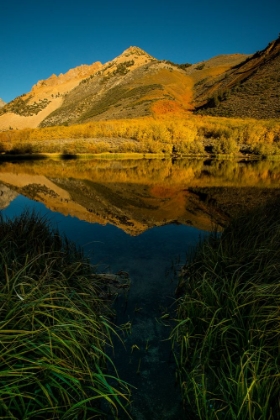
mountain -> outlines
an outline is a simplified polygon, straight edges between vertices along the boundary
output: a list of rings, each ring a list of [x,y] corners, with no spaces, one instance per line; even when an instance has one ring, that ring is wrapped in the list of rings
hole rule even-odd
[[[190,104],[192,93],[192,80],[183,70],[168,62],[158,60],[137,47],[130,47],[119,56],[105,65],[91,77],[84,80],[66,96],[62,105],[40,123],[41,127],[60,124],[68,125],[96,120],[100,120],[141,117],[150,115],[154,113],[158,114],[167,112],[180,110],[185,111],[193,108]]]
[[[228,117],[235,117],[272,118],[280,118],[280,38],[270,43],[264,50],[256,52],[253,56],[249,56],[242,62],[237,64],[217,77],[206,77],[203,82],[199,81],[196,83],[194,91],[194,103],[199,113],[204,114]]]
[[[90,65],[82,65],[70,70],[66,73],[58,76],[54,75],[45,80],[39,81],[33,86],[31,91],[16,98],[0,109],[0,129],[7,129],[10,127],[14,128],[37,127],[43,119],[56,109],[60,107],[64,100],[65,96],[75,88],[84,79],[90,76],[103,67],[99,61]]]
[[[4,106],[6,104],[0,97],[0,108]]]
[[[40,81],[33,86],[31,92],[16,98],[0,110],[0,129],[35,127],[43,127],[55,125],[70,125],[95,120],[141,117],[156,114],[164,114],[168,112],[182,112],[191,111],[195,108],[192,103],[194,82],[201,73],[194,65],[177,65],[169,61],[156,59],[138,47],[129,47],[119,56],[104,65],[98,62],[88,66],[83,65],[58,76],[53,75],[46,80]],[[234,55],[220,60],[214,59],[209,61],[209,67],[216,68],[212,72],[219,74],[227,70],[233,65],[243,60],[244,55]]]
[[[90,65],[82,65],[58,76],[52,75],[48,79],[37,82],[29,93],[16,98],[0,109],[0,130],[5,130],[10,128],[41,127],[78,124],[96,120],[125,119],[170,113],[181,113],[192,112],[212,115],[263,118],[279,118],[280,114],[279,94],[280,72],[280,37],[269,44],[264,50],[251,55],[238,54],[220,55],[199,63],[178,65],[167,60],[158,60],[138,47],[130,47],[110,62],[103,64],[97,62]]]

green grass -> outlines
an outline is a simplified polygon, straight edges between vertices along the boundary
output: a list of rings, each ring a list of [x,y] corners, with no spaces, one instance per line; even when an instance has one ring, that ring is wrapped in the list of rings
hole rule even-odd
[[[197,248],[178,286],[179,297],[176,325],[172,333],[173,344],[186,411],[192,419],[232,419],[265,420],[278,418],[280,414],[279,390],[280,386],[280,222],[279,212],[280,202],[265,205],[232,221],[220,236],[214,233]]]
[[[119,409],[123,410],[128,402],[129,390],[127,384],[119,379],[113,364],[106,351],[112,345],[111,336],[116,333],[110,319],[111,313],[108,304],[99,297],[103,286],[96,278],[92,267],[81,251],[74,245],[51,228],[46,220],[33,213],[26,212],[12,220],[7,220],[0,217],[0,395],[0,418],[12,419],[80,419],[103,418],[103,411],[117,416]]]

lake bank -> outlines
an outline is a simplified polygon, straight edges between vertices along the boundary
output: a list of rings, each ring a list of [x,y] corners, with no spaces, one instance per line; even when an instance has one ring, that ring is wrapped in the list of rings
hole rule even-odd
[[[262,156],[258,154],[249,153],[224,154],[202,153],[198,154],[176,153],[153,153],[121,152],[115,152],[111,151],[96,153],[90,153],[86,152],[82,153],[75,153],[66,151],[62,152],[42,152],[38,153],[34,152],[20,152],[16,151],[14,152],[2,152],[0,155],[0,160],[4,161],[17,160],[28,160],[61,159],[61,160],[82,159],[118,159],[218,159],[222,160],[226,159],[250,161],[259,160],[280,160],[280,155],[272,155]]]

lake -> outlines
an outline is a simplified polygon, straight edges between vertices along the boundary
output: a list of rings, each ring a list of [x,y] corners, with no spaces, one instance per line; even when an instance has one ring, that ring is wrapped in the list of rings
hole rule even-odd
[[[121,335],[123,343],[116,339],[113,357],[121,378],[132,384],[132,403],[129,409],[132,418],[136,420],[179,419],[184,418],[180,396],[180,389],[175,376],[176,368],[168,338],[172,327],[172,318],[175,312],[175,292],[179,273],[194,247],[214,228],[220,229],[235,215],[280,194],[280,162],[239,160],[226,161],[195,159],[162,160],[156,159],[127,160],[99,159],[12,161],[0,163],[0,207],[4,216],[13,217],[26,209],[33,209],[48,218],[51,224],[84,248],[98,272],[114,273],[123,272],[128,273],[131,283],[129,292],[118,297],[115,302],[116,324],[124,326]],[[128,417],[124,414],[120,414],[120,420]]]

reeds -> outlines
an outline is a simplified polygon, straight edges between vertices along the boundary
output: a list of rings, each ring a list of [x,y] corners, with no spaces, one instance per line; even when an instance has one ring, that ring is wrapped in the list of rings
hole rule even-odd
[[[107,347],[112,345],[110,336],[116,332],[109,319],[110,312],[106,303],[99,297],[101,284],[96,280],[92,267],[81,251],[51,228],[46,220],[33,213],[26,212],[13,220],[5,220],[0,216],[0,402],[0,417],[12,419],[80,419],[102,418],[102,412],[112,412],[115,416],[120,408],[124,409],[128,401],[128,386],[119,379],[112,362],[106,353]]]
[[[186,267],[186,272],[181,280],[179,289],[182,294],[178,301],[178,309],[176,325],[172,333],[173,345],[186,409],[191,418],[208,420],[217,419],[274,419],[280,417],[280,281],[280,222],[279,211],[280,205],[279,201],[241,216],[229,224],[220,237],[216,234],[212,234],[197,248],[191,261]]]

